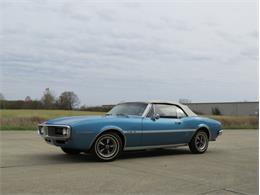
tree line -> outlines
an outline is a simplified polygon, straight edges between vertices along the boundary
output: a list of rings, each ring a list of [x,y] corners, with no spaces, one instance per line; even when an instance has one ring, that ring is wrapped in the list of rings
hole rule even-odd
[[[74,109],[78,107],[80,103],[78,96],[72,91],[66,91],[62,92],[58,98],[56,98],[53,92],[48,88],[46,88],[40,100],[33,100],[28,96],[23,100],[5,100],[3,94],[0,94],[0,109],[61,109],[70,110]]]
[[[0,109],[53,109],[74,110],[90,111],[101,112],[106,112],[110,110],[113,106],[112,105],[102,106],[94,106],[90,107],[85,105],[79,106],[80,105],[80,101],[77,95],[72,91],[65,91],[60,94],[60,96],[56,97],[55,96],[53,91],[52,91],[48,88],[47,87],[44,91],[42,96],[40,100],[32,100],[30,96],[26,96],[24,100],[6,100],[3,95],[4,94],[0,93]]]

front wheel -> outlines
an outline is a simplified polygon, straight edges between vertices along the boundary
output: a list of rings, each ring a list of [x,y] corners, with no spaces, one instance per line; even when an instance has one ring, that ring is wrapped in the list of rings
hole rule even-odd
[[[67,154],[72,155],[76,155],[80,153],[80,151],[74,149],[66,148],[61,147],[62,151]]]
[[[193,153],[194,153],[198,154],[203,153],[207,150],[208,146],[208,142],[209,142],[207,133],[205,131],[201,131],[201,130],[197,132],[189,144],[190,151]]]
[[[107,133],[105,133],[98,137],[93,146],[92,151],[98,160],[103,161],[112,161],[116,159],[120,154],[122,150],[122,141],[120,137],[115,133],[111,132]]]

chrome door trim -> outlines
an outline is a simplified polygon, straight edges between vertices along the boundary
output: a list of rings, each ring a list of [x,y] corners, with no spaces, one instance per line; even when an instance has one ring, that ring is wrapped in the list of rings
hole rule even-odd
[[[167,133],[182,132],[193,132],[197,130],[194,129],[177,129],[173,130],[144,130],[143,133]]]
[[[180,132],[194,132],[197,130],[195,129],[175,129],[173,130],[132,130],[124,131],[124,134],[135,134],[135,133],[137,134],[142,133],[146,134],[147,133],[172,133],[177,132],[175,133]]]

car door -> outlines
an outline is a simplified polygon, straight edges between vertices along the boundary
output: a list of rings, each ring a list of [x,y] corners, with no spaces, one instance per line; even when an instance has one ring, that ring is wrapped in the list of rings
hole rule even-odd
[[[177,144],[186,143],[188,135],[190,134],[187,129],[184,118],[187,116],[182,109],[175,105],[163,104],[153,104],[150,111],[147,116],[148,117],[143,118],[142,133],[142,145],[145,146],[162,145]]]

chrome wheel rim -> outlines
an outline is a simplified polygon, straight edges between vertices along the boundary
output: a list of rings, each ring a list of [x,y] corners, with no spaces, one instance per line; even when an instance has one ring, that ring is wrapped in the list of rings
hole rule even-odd
[[[203,133],[199,133],[196,137],[195,142],[195,144],[198,150],[203,151],[206,149],[207,145],[207,137],[205,136],[208,136]]]
[[[97,153],[101,158],[105,159],[109,159],[114,157],[118,152],[118,141],[114,136],[108,135],[104,135],[99,138],[96,145],[96,149]]]

